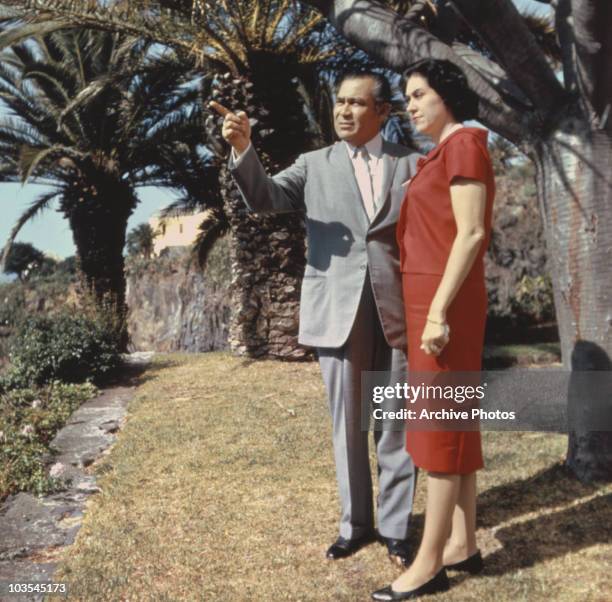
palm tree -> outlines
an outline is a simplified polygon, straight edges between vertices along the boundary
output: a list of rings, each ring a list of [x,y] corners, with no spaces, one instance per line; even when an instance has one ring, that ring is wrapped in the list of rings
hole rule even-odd
[[[253,121],[253,141],[268,172],[273,173],[291,164],[298,154],[317,145],[315,119],[308,119],[308,110],[312,116],[314,99],[306,94],[317,78],[316,63],[323,55],[313,42],[319,31],[320,19],[289,0],[263,2],[245,0],[241,2],[197,2],[191,14],[199,27],[196,40],[207,47],[201,62],[217,74],[203,89],[203,99],[213,98],[233,109],[246,108]],[[247,212],[226,166],[227,147],[220,137],[220,119],[209,113],[205,123],[208,143],[217,156],[223,158],[220,168],[220,184],[224,210],[217,212],[218,233],[227,225],[231,233],[232,275],[232,315],[229,334],[230,347],[234,352],[257,357],[270,356],[286,359],[301,359],[309,353],[297,344],[300,281],[305,265],[304,224],[300,215],[254,216]],[[192,8],[186,1],[182,6]]]
[[[150,225],[146,223],[141,223],[130,231],[127,236],[126,243],[127,251],[129,256],[139,256],[145,259],[150,259],[153,252],[154,232]]]
[[[117,33],[86,30],[64,30],[16,43],[1,54],[0,90],[10,115],[0,118],[0,177],[6,181],[34,181],[51,185],[51,190],[40,196],[22,215],[12,230],[4,255],[21,227],[30,218],[46,208],[57,198],[60,210],[68,220],[72,231],[84,288],[92,293],[99,307],[110,308],[117,318],[119,342],[124,349],[127,344],[124,262],[122,253],[125,242],[127,222],[138,201],[135,191],[138,185],[159,183],[161,179],[155,167],[162,158],[171,156],[177,145],[174,135],[178,118],[168,119],[167,112],[183,100],[173,92],[186,70],[176,71],[177,61],[169,69],[163,57],[151,58],[151,45]]]
[[[362,64],[367,58],[342,41],[313,11],[292,0],[199,0],[119,1],[87,8],[66,0],[40,0],[34,5],[15,0],[8,4],[24,8],[19,14],[29,27],[55,28],[69,24],[128,32],[171,46],[182,53],[187,47],[208,76],[203,78],[202,98],[213,97],[231,108],[246,108],[253,120],[254,142],[264,164],[271,173],[289,165],[299,153],[332,141],[330,74],[351,58]],[[209,171],[220,170],[221,204],[214,200],[197,246],[202,261],[215,238],[229,228],[232,242],[232,318],[230,330],[230,346],[236,352],[250,355],[300,359],[309,354],[297,345],[300,279],[305,265],[304,229],[301,216],[292,215],[260,217],[247,214],[226,167],[227,147],[220,137],[220,119],[208,113],[205,123],[204,142],[212,153]],[[188,194],[169,211],[176,212],[207,202],[199,195]],[[167,184],[185,189],[179,180]]]
[[[31,272],[41,266],[45,259],[44,254],[29,243],[18,243],[13,245],[7,259],[6,266],[3,272],[17,275],[18,279],[23,282],[28,277]]]
[[[330,110],[328,88],[319,76],[318,67],[321,61],[341,50],[352,53],[347,45],[337,45],[315,12],[291,0],[168,0],[105,3],[90,10],[67,0],[39,0],[34,6],[16,0],[7,4],[25,9],[18,13],[29,27],[61,27],[69,24],[119,30],[139,35],[183,51],[188,47],[207,74],[216,74],[206,80],[202,88],[203,98],[213,97],[231,108],[245,108],[253,119],[255,145],[268,171],[275,172],[290,164],[299,153],[329,141],[332,132],[328,117],[320,118],[321,112]],[[212,220],[205,228],[204,249],[226,226],[231,230],[232,248],[233,315],[230,330],[230,346],[236,352],[251,355],[301,359],[309,353],[297,345],[298,314],[300,281],[305,263],[304,228],[300,215],[254,216],[247,214],[225,165],[227,147],[220,138],[220,127],[215,115],[207,115],[204,138],[217,160],[223,204],[211,212]]]

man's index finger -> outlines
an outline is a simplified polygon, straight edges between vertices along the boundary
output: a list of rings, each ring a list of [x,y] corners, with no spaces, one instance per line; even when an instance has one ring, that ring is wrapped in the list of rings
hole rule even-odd
[[[209,107],[214,110],[220,115],[224,117],[231,113],[231,111],[219,103],[215,101],[210,101],[208,104]]]

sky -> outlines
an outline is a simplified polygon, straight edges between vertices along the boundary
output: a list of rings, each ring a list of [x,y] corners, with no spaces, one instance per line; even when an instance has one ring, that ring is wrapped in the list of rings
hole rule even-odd
[[[55,207],[49,208],[28,222],[21,230],[16,240],[20,242],[29,242],[42,251],[61,258],[74,254],[75,250],[70,229],[67,222]],[[19,217],[32,202],[46,189],[42,186],[30,184],[23,186],[16,184],[0,183],[0,248],[3,247],[11,229]],[[128,223],[128,231],[149,219],[156,211],[172,202],[173,194],[165,188],[145,187],[138,190],[140,202]],[[549,9],[546,5],[533,0],[512,0],[520,9],[529,8],[545,14]]]
[[[70,229],[67,221],[57,209],[57,201],[50,208],[40,213],[24,225],[16,239],[20,242],[29,242],[42,251],[62,258],[74,254],[75,250]],[[0,226],[0,246],[3,246],[11,229],[19,217],[32,202],[47,188],[39,185],[25,184],[27,185],[0,183],[0,204],[2,208]],[[156,211],[172,202],[174,198],[172,192],[164,188],[144,187],[137,190],[140,202],[128,222],[128,231],[140,224],[147,221]]]

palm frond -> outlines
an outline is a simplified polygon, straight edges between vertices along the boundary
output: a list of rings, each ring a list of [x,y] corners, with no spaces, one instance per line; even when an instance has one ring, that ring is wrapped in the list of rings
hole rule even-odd
[[[68,101],[62,109],[59,116],[59,123],[60,125],[68,114],[73,113],[84,105],[90,102],[106,89],[109,82],[109,76],[103,76],[103,77],[93,81],[81,90],[71,99],[67,99]]]
[[[37,148],[24,145],[20,148],[19,163],[19,169],[21,176],[22,185],[26,183],[34,171],[39,165],[42,162],[54,156],[58,156],[61,152],[61,147],[55,146],[44,148]]]
[[[192,252],[197,258],[199,266],[203,269],[205,267],[211,251],[216,241],[229,231],[229,221],[227,215],[222,211],[209,211],[199,227],[199,232],[192,246]]]
[[[192,215],[197,212],[202,210],[203,208],[200,203],[192,197],[187,196],[183,196],[178,198],[158,211],[158,216],[162,219]]]
[[[55,190],[54,191],[45,193],[35,200],[30,205],[26,210],[19,218],[11,230],[6,242],[0,258],[0,272],[4,271],[7,259],[12,245],[16,237],[23,226],[26,223],[36,215],[45,209],[59,193],[59,191]]]
[[[55,20],[42,22],[27,23],[19,27],[12,27],[0,32],[0,49],[12,46],[34,36],[39,36],[51,33],[59,30],[66,29],[66,23],[59,20]]]
[[[523,11],[522,16],[528,28],[535,38],[545,55],[558,67],[561,63],[562,58],[561,53],[561,48],[559,44],[555,29],[554,24],[550,18],[542,16],[534,12],[527,11]]]
[[[41,136],[39,131],[28,123],[24,122],[21,118],[15,117],[7,116],[0,118],[0,140],[18,145],[23,144],[27,144],[33,146],[40,146],[46,143],[44,136]]]
[[[34,81],[36,85],[40,88],[45,97],[53,104],[54,108],[62,109],[70,99],[71,93],[77,86],[70,86],[75,82],[68,82],[64,76],[66,74],[57,69],[54,65],[46,64],[34,64],[24,68],[23,75],[23,79]]]
[[[161,3],[145,0],[140,1],[97,3],[93,10],[85,2],[81,3],[73,0],[36,0],[35,4],[27,0],[5,0],[5,4],[10,4],[13,10],[13,15],[18,17],[27,24],[27,31],[23,33],[14,32],[14,38],[7,38],[6,46],[28,37],[41,35],[70,27],[118,32],[177,47],[189,52],[195,51],[192,40],[196,38],[198,32],[194,25],[187,22],[176,23],[176,11],[163,9]]]

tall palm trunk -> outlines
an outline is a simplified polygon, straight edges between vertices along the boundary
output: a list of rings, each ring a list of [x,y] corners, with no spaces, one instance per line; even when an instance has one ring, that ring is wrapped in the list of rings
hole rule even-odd
[[[232,314],[229,333],[230,348],[234,353],[256,357],[270,357],[287,360],[300,360],[311,356],[311,352],[298,344],[299,304],[301,281],[306,262],[305,247],[305,229],[302,215],[291,213],[276,215],[255,215],[248,212],[226,165],[221,170],[221,184],[225,210],[229,220],[232,243]],[[253,143],[268,173],[273,174],[290,165],[299,153],[312,148],[313,139],[296,83],[287,80],[286,71],[263,55],[258,62],[257,57],[251,57],[252,70],[250,77],[226,75],[219,78],[213,93],[214,98],[234,110],[246,110],[253,121]],[[218,141],[219,149],[225,152],[228,146],[219,140],[220,127],[218,121],[209,120],[209,134]]]
[[[594,130],[588,123],[577,118],[569,118],[551,136],[535,147],[533,157],[537,170],[538,194],[545,223],[547,242],[553,277],[556,308],[565,369],[574,371],[612,371],[612,280],[609,275],[612,264],[612,177],[609,172],[612,161],[612,137],[608,131]],[[609,479],[612,474],[612,433],[592,430],[594,425],[578,425],[570,425],[567,463],[580,479],[586,480]],[[591,391],[588,381],[581,379],[580,399],[574,399],[571,391],[569,402],[585,412],[592,412],[592,402],[600,397],[597,389],[602,384],[593,378]]]
[[[71,187],[64,195],[61,208],[69,221],[77,251],[77,261],[82,279],[82,286],[92,295],[97,309],[107,318],[112,320],[112,327],[117,337],[121,350],[126,352],[128,343],[127,314],[125,295],[126,286],[123,254],[128,220],[138,200],[129,184],[107,176],[89,180],[87,185]]]
[[[230,348],[234,353],[257,357],[267,356],[288,360],[299,360],[309,357],[311,352],[298,344],[299,295],[305,263],[305,232],[302,215],[292,213],[277,215],[256,215],[248,212],[227,167],[223,166],[220,179],[225,210],[229,220],[232,244],[232,313],[229,335]],[[232,77],[228,74],[219,80],[214,93],[214,98],[234,110],[247,110],[250,118],[254,119],[253,142],[268,173],[273,174],[290,165],[299,153],[309,149],[312,139],[308,133],[308,124],[295,85],[291,82],[277,81],[272,70],[264,76],[252,77],[257,86],[245,77]],[[219,126],[216,122],[214,126],[218,137]]]
[[[309,353],[297,343],[300,285],[305,263],[304,226],[297,216],[289,214],[281,216],[256,216],[248,213],[226,167],[222,174],[224,205],[230,222],[232,271],[232,312],[229,334],[230,347],[233,352],[254,357],[269,356],[287,360],[304,359]],[[264,161],[264,166],[270,165],[270,161]]]

